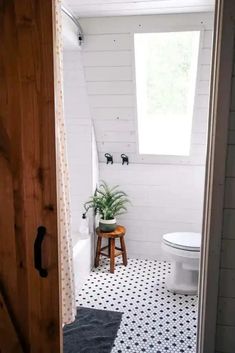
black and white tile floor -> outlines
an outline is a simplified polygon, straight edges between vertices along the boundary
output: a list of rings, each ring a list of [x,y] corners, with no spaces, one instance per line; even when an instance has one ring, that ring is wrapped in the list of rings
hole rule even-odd
[[[121,353],[125,352],[136,353],[196,353],[196,347],[197,301],[197,297],[193,296],[179,295],[171,293],[165,288],[165,279],[167,274],[170,270],[170,265],[166,262],[133,259],[129,259],[127,268],[122,265],[120,259],[115,258],[117,263],[114,275],[109,273],[109,263],[107,259],[102,259],[99,268],[93,270],[81,291],[77,296],[77,305],[99,309],[122,311],[123,315],[122,322],[113,348],[111,353]]]

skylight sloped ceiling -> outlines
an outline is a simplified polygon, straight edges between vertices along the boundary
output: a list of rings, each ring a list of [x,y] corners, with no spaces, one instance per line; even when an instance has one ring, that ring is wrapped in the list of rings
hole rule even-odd
[[[89,17],[112,16],[136,15],[153,14],[182,13],[199,12],[208,12],[213,11],[214,7],[215,0],[65,0],[64,5],[68,7],[76,16],[81,17]]]
[[[112,153],[115,163],[121,163],[120,155],[124,153],[129,156],[130,163],[156,163],[156,156],[139,154],[137,122],[134,52],[133,35],[137,32],[157,32],[165,28],[184,28],[199,28],[203,30],[202,42],[199,67],[199,81],[196,94],[195,113],[192,136],[192,163],[203,164],[206,139],[206,133],[208,109],[209,87],[211,52],[213,22],[214,0],[158,0],[154,1],[142,0],[129,1],[119,0],[66,0],[64,4],[79,20],[85,35],[85,39],[81,49],[89,106],[94,126],[100,163],[106,161],[104,153]],[[165,157],[157,156],[160,163],[166,163]],[[169,156],[167,163],[174,163],[174,157]]]

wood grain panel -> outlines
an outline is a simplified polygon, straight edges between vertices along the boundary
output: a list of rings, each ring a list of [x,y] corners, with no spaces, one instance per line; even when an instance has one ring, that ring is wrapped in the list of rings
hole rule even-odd
[[[18,353],[23,353],[22,347],[17,333],[13,324],[5,302],[1,292],[0,293],[0,333],[1,331],[0,340],[0,346],[1,352]]]
[[[16,51],[17,45],[17,38],[15,34],[16,28],[14,12],[14,1],[9,2],[2,1],[0,15],[1,16],[0,23],[0,66],[1,78],[0,83],[1,87],[0,92],[0,103],[1,135],[5,137],[2,141],[2,151],[0,169],[1,167],[1,178],[0,189],[1,199],[5,200],[5,204],[1,208],[0,236],[1,280],[1,285],[4,289],[10,307],[13,314],[15,327],[17,328],[25,351],[29,350],[28,327],[29,329],[28,316],[28,293],[27,288],[28,284],[27,273],[25,239],[23,235],[25,231],[22,210],[23,212],[23,198],[21,159],[19,155],[21,152],[21,134],[20,103],[19,99],[20,95],[20,83],[18,77],[18,59]],[[9,275],[9,268],[12,269]]]
[[[1,206],[0,237],[0,280],[7,298],[14,322],[22,343],[24,352],[37,353],[60,352],[60,319],[59,286],[56,190],[54,83],[53,44],[53,1],[19,0],[0,0],[0,46],[0,73],[1,77],[0,98],[0,136],[4,137],[1,148],[0,163],[1,178],[4,182],[0,187],[0,197],[5,200],[5,205]],[[47,230],[43,251],[43,265],[47,266],[49,274],[47,278],[40,277],[34,266],[33,248],[38,226],[44,225]]]

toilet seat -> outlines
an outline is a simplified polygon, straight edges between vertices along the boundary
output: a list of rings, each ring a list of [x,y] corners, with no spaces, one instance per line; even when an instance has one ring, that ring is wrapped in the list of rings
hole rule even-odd
[[[200,252],[201,242],[201,235],[200,233],[188,232],[177,232],[173,233],[168,233],[163,235],[163,243],[170,247],[186,251],[199,252]]]

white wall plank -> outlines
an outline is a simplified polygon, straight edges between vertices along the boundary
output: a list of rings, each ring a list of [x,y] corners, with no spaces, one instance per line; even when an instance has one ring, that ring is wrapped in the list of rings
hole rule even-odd
[[[108,95],[121,94],[125,94],[129,95],[130,94],[134,94],[134,88],[133,83],[130,79],[130,81],[122,81],[118,82],[118,81],[98,82],[88,82],[87,85],[87,89],[88,93],[90,96],[95,95]]]
[[[128,141],[131,142],[135,142],[136,140],[135,132],[134,130],[132,131],[124,131],[120,133],[121,132],[115,131],[107,131],[99,134],[97,140],[97,142],[103,142],[101,141],[112,142],[124,142]]]
[[[134,142],[127,143],[119,142],[98,142],[97,144],[98,150],[99,150],[101,154],[102,152],[105,153],[105,152],[112,153],[113,151],[121,153],[124,153],[128,155],[128,153],[132,153],[136,152],[136,143]]]
[[[193,28],[203,28],[211,30],[213,27],[213,13],[200,13],[174,14],[163,15],[141,16],[129,16],[119,17],[117,22],[117,17],[89,18],[81,18],[79,19],[84,30],[85,34],[91,34],[118,33],[123,33],[139,31],[140,30],[148,32],[148,31],[152,32],[160,30],[164,30],[166,28],[181,28],[179,27],[185,28],[185,26]]]
[[[202,64],[199,71],[199,76],[200,80],[205,81],[211,80],[210,79],[211,72],[210,69],[210,65],[204,64]]]
[[[202,215],[203,193],[204,167],[193,167],[170,165],[149,165],[133,164],[122,166],[120,154],[116,164],[110,165],[100,164],[100,177],[111,185],[121,185],[121,187],[128,195],[132,203],[128,208],[128,213],[119,218],[121,223],[127,227],[127,236],[128,252],[129,256],[151,258],[164,259],[164,254],[162,253],[161,246],[162,235],[168,232],[181,231],[190,231],[201,232],[201,227]]]
[[[125,120],[115,119],[114,121],[112,120],[103,120],[105,121],[99,120],[95,120],[94,124],[95,126],[95,130],[97,134],[97,135],[106,131],[113,131],[120,132],[125,131],[123,132],[129,131],[133,131],[135,130],[135,126],[133,121],[131,120]],[[98,138],[97,136],[97,140],[101,140]]]
[[[89,67],[85,68],[85,77],[87,82],[112,81],[128,81],[132,80],[132,74],[131,67],[127,66],[120,66],[114,67],[99,67],[101,68],[93,67]]]
[[[85,52],[83,53],[83,57],[84,67],[95,67],[122,66],[128,66],[132,64],[132,54],[130,50],[126,51],[122,50],[117,51],[96,51],[92,56],[90,52]]]
[[[212,30],[206,30],[204,33],[203,44],[203,48],[211,48],[212,42]]]
[[[201,64],[205,64],[210,65],[211,61],[211,54],[212,56],[211,50],[211,46],[208,48],[202,48],[201,55],[200,53]]]
[[[125,34],[110,34],[96,35],[98,34],[92,35],[86,35],[86,40],[84,41],[83,48],[84,51],[95,51],[112,50],[116,51],[125,50],[130,50],[131,48],[131,44],[129,38],[129,33]]]
[[[209,95],[209,90],[210,84],[209,80],[207,81],[199,81],[197,91],[198,94],[205,94]]]
[[[209,101],[209,99],[208,94],[198,94],[197,99],[197,108],[204,108],[208,109]]]
[[[201,132],[197,133],[195,131],[193,135],[192,133],[192,144],[205,145],[207,140],[207,134],[205,133],[199,133]]]
[[[114,121],[118,120],[123,121],[131,121],[131,126],[134,126],[133,117],[134,113],[134,109],[129,107],[114,107],[116,108],[109,107],[93,108],[95,107],[91,108],[91,109],[93,120],[102,121],[107,120]]]
[[[120,94],[118,95],[96,95],[90,96],[90,104],[91,104],[93,108],[102,107],[106,107],[104,108],[111,107],[134,107],[134,95]]]

